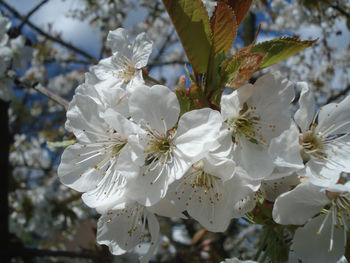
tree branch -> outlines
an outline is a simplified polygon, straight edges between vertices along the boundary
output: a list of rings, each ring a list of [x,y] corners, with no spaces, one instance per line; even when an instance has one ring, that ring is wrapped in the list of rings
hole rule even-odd
[[[95,60],[94,56],[88,53],[83,50],[76,47],[69,43],[64,41],[57,37],[55,37],[45,32],[41,29],[29,21],[27,19],[26,24],[29,26],[40,34],[53,41],[60,44],[65,47],[73,51],[90,59],[91,59]],[[13,14],[14,16],[23,21],[25,20],[25,17],[20,14],[16,9],[4,2],[4,0],[0,0],[0,4],[1,4]]]
[[[350,13],[345,11],[343,8],[338,5],[330,4],[330,7],[336,10],[340,13],[345,16],[349,19],[350,19]]]
[[[19,26],[18,25],[18,30],[21,31],[22,27],[27,23],[31,15],[33,15],[38,9],[39,11],[39,7],[40,8],[50,0],[44,0],[42,1],[36,5],[33,9],[28,12],[27,14],[22,20]]]
[[[57,257],[82,258],[86,258],[90,259],[94,258],[95,254],[89,253],[82,253],[66,251],[56,251],[45,249],[22,248],[15,247],[17,248],[12,248],[5,250],[4,249],[0,250],[0,256],[3,257],[45,257],[50,256]]]
[[[10,137],[8,126],[9,119],[8,118],[8,113],[9,103],[4,101],[0,100],[0,124],[2,128],[0,132],[1,140],[2,140],[0,152],[0,168],[3,174],[2,179],[0,190],[0,207],[1,211],[0,224],[1,237],[0,238],[0,247],[5,250],[9,248],[9,211],[8,202],[9,180],[10,172],[9,159]],[[2,262],[10,263],[10,258],[6,256],[2,258]]]

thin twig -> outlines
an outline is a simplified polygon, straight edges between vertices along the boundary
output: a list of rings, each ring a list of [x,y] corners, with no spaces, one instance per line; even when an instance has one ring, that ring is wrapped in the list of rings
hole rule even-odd
[[[10,70],[9,72],[8,70],[8,76],[13,79],[15,84],[18,85],[22,86],[26,88],[32,88],[46,96],[50,99],[54,101],[65,108],[65,110],[67,110],[69,105],[69,102],[65,99],[51,91],[44,87],[39,83],[37,82],[31,83],[28,81],[21,81],[19,77],[17,76],[15,72]]]
[[[345,89],[336,94],[331,96],[331,97],[328,98],[326,104],[330,103],[336,100],[342,96],[347,94],[350,90],[350,85],[348,85]]]
[[[66,109],[64,110],[68,110],[69,102],[60,96],[47,89],[44,87],[39,83],[37,84],[32,86],[32,88],[43,94],[52,100],[61,105]]]
[[[62,251],[57,251],[45,249],[23,248],[9,248],[11,249],[4,250],[4,249],[0,250],[0,256],[2,257],[6,256],[9,257],[45,257],[49,256],[58,257],[81,258],[85,258],[92,259],[95,255],[91,253],[82,252]]]
[[[38,9],[49,1],[50,0],[44,0],[42,1],[36,5],[33,9],[28,12],[27,14],[22,20],[19,26],[18,27],[19,31],[21,31],[22,27],[26,24],[31,16],[32,15],[38,10],[40,10]]]
[[[151,63],[147,65],[153,67],[159,66],[170,65],[178,64],[182,65],[189,64],[189,62],[180,60],[176,60],[172,61],[168,61],[164,62],[160,61],[154,61]]]
[[[46,64],[51,63],[72,63],[88,65],[93,64],[97,61],[95,60],[87,60],[72,58],[67,59],[63,59],[47,58],[49,59],[44,59],[44,63]]]
[[[167,36],[165,40],[159,50],[159,51],[156,56],[153,60],[148,67],[149,72],[153,67],[154,65],[152,66],[153,61],[157,61],[160,60],[161,57],[165,51],[168,46],[168,45],[170,42],[172,36],[174,32],[174,30],[172,30]]]
[[[92,55],[79,48],[76,47],[71,44],[49,34],[45,32],[41,29],[32,23],[29,20],[25,23],[40,34],[53,41],[60,44],[73,51],[90,59],[96,59]],[[1,4],[13,14],[13,15],[21,20],[23,20],[26,18],[20,14],[17,10],[2,0],[0,0],[0,4]]]

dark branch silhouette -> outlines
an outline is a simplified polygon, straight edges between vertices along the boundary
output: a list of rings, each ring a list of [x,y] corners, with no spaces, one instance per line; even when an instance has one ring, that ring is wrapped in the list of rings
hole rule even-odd
[[[26,24],[36,31],[40,34],[53,41],[60,44],[65,47],[73,51],[90,59],[95,60],[95,57],[83,50],[74,46],[70,43],[64,41],[58,37],[55,37],[45,32],[41,29],[32,23],[28,20],[27,20],[25,24]],[[14,16],[23,21],[25,20],[25,17],[19,13],[16,9],[9,5],[4,1],[0,0],[0,4],[1,4],[13,14]]]

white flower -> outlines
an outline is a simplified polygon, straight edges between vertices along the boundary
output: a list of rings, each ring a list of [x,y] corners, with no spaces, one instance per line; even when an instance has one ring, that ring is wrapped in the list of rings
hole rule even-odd
[[[325,179],[330,180],[342,171],[346,172],[350,172],[350,136],[348,136],[350,131],[350,96],[348,96],[341,102],[328,104],[321,108],[317,114],[314,114],[315,106],[313,95],[306,83],[300,83],[302,90],[299,102],[300,106],[299,110],[295,114],[295,120],[301,130],[300,141],[302,148],[302,156],[306,165],[306,171],[313,181],[318,180],[321,184]],[[304,176],[305,174],[300,174]]]
[[[123,199],[118,201],[123,206],[110,211],[98,211],[103,213],[98,222],[97,239],[98,243],[109,246],[111,253],[115,255],[121,255],[139,245],[144,241],[146,233],[146,224],[148,227],[151,238],[149,250],[144,256],[140,258],[140,262],[148,262],[153,254],[157,244],[159,233],[159,223],[154,213],[162,216],[186,218],[178,210],[170,201],[163,199],[154,206],[146,207],[130,200]]]
[[[229,130],[232,130],[232,138],[234,145],[234,159],[238,166],[242,167],[246,171],[248,176],[253,179],[261,179],[265,178],[271,174],[275,166],[272,157],[268,154],[268,150],[271,140],[281,134],[282,132],[290,127],[291,120],[288,109],[288,106],[294,97],[294,91],[290,82],[282,79],[279,73],[267,74],[257,80],[254,85],[248,84],[234,91],[228,95],[223,95],[221,101],[221,113]]]
[[[175,189],[173,193],[175,196],[176,205],[186,211],[204,227],[210,231],[215,232],[224,232],[227,228],[232,218],[238,218],[242,216],[247,212],[251,211],[255,206],[255,202],[253,199],[254,192],[258,190],[260,184],[256,182],[255,183],[248,179],[237,176],[225,181],[220,176],[220,168],[225,169],[224,165],[216,167],[219,169],[212,170],[205,158],[192,166],[182,179],[173,183]],[[233,168],[230,173],[234,172]]]
[[[25,36],[21,35],[16,38],[11,40],[10,42],[11,50],[12,48],[13,56],[12,67],[17,70],[23,71],[27,68],[28,64],[32,57],[32,48],[28,46],[25,45],[25,40],[26,42]]]
[[[312,182],[308,181],[299,185],[291,191],[280,195],[276,200],[273,211],[273,217],[276,222],[280,224],[287,224],[300,225],[305,224],[305,226],[297,229],[294,237],[293,246],[295,252],[299,258],[313,262],[334,262],[339,259],[344,253],[346,245],[346,233],[348,229],[348,221],[350,214],[350,182],[344,185],[338,184],[332,184],[327,187],[323,187],[312,184]],[[318,214],[326,205],[330,206],[329,210],[326,215],[319,215],[313,218],[312,217]],[[338,226],[344,227],[343,232]]]
[[[129,108],[132,118],[144,128],[145,133],[137,136],[129,136],[129,142],[132,149],[130,154],[131,162],[136,164],[140,169],[140,174],[129,183],[130,190],[134,195],[135,200],[147,206],[154,204],[166,195],[168,185],[177,179],[180,179],[191,165],[200,159],[211,149],[217,146],[217,138],[222,121],[219,112],[206,108],[185,113],[178,121],[180,110],[176,95],[165,86],[156,85],[150,88],[146,86],[138,86],[130,96],[129,101]]]
[[[146,66],[152,50],[152,42],[145,33],[138,34],[133,42],[129,40],[129,36],[126,30],[122,28],[110,32],[107,38],[107,46],[111,47],[113,55],[100,61],[98,65],[93,67],[93,71],[101,81],[96,86],[97,90],[101,87],[108,87],[110,88],[117,87],[132,91],[135,86],[143,83],[142,71],[141,68]]]
[[[201,225],[210,231],[215,232],[222,232],[226,230],[232,218],[237,217],[241,217],[244,213],[249,211],[255,207],[255,201],[249,210],[246,203],[242,206],[242,200],[249,198],[258,190],[260,183],[252,181],[248,179],[239,177],[236,173],[235,164],[232,159],[229,159],[231,151],[227,151],[227,146],[231,147],[231,141],[230,137],[224,136],[220,136],[219,140],[222,145],[214,151],[209,152],[203,159],[193,164],[186,174],[180,179],[174,182],[171,186],[169,197],[173,199],[179,209],[188,212],[190,216],[197,220]]]
[[[114,202],[114,199],[119,197],[120,193],[120,188],[125,182],[124,178],[126,174],[121,174],[118,170],[120,160],[122,160],[128,151],[127,141],[129,135],[143,132],[139,127],[112,109],[106,111],[101,113],[102,106],[97,103],[98,101],[87,95],[83,95],[79,92],[87,86],[81,86],[71,102],[67,113],[68,125],[75,135],[79,142],[66,148],[61,158],[61,162],[58,168],[58,174],[62,183],[78,191],[86,192],[83,196],[84,202],[91,207],[106,206]]]
[[[8,39],[8,35],[6,33],[10,28],[11,24],[10,20],[6,17],[4,17],[0,12],[0,46],[3,46],[7,44]]]
[[[153,253],[156,246],[159,234],[159,224],[157,219],[153,213],[143,206],[135,202],[128,204],[124,209],[110,211],[102,215],[98,221],[97,240],[99,244],[103,244],[108,246],[112,254],[117,255],[121,255],[139,245],[144,241],[146,230],[146,221],[151,236],[150,247],[146,255],[140,258],[140,262],[148,262]]]

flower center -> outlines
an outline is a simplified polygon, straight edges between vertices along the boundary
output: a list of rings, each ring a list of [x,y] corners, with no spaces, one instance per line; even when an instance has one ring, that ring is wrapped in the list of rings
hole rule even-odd
[[[212,175],[207,173],[203,170],[204,166],[203,161],[198,161],[198,162],[192,165],[192,168],[189,176],[190,186],[193,188],[197,187],[204,188],[208,190],[209,190],[214,187],[214,181],[216,177]]]
[[[148,130],[149,134],[148,135],[150,138],[147,143],[147,146],[145,152],[147,155],[145,159],[145,165],[149,165],[157,161],[161,164],[167,164],[172,163],[173,159],[173,148],[175,147],[173,143],[173,136],[175,132],[175,130],[170,130],[165,134],[158,134],[156,131],[152,132]]]
[[[243,107],[239,113],[239,116],[228,119],[226,122],[229,127],[233,129],[232,135],[232,139],[233,143],[237,143],[237,136],[244,137],[252,143],[257,144],[260,142],[267,144],[263,137],[261,133],[259,133],[262,127],[259,125],[260,117],[255,115],[256,107],[250,107],[244,102]],[[275,128],[270,125],[273,129]]]
[[[138,69],[136,68],[135,67],[134,63],[127,57],[124,55],[122,55],[119,59],[115,61],[115,63],[120,70],[117,74],[116,78],[122,78],[125,83],[129,83],[134,76]]]
[[[99,169],[103,166],[110,160],[117,161],[120,154],[120,152],[126,144],[127,143],[127,139],[121,137],[119,133],[115,132],[108,138],[108,142],[105,141],[97,142],[96,143],[102,144],[103,150],[97,153],[100,155],[105,155],[105,158],[97,164],[93,165],[95,169]]]
[[[303,148],[301,151],[302,158],[303,158],[305,164],[308,161],[312,158],[321,159],[327,159],[327,154],[323,152],[324,148],[322,142],[322,141],[316,134],[315,129],[316,125],[313,125],[311,130],[308,131],[301,135],[300,138],[301,144]]]
[[[338,211],[350,211],[350,193],[348,192],[342,192],[344,193],[326,191],[326,196],[330,199],[337,210]]]

